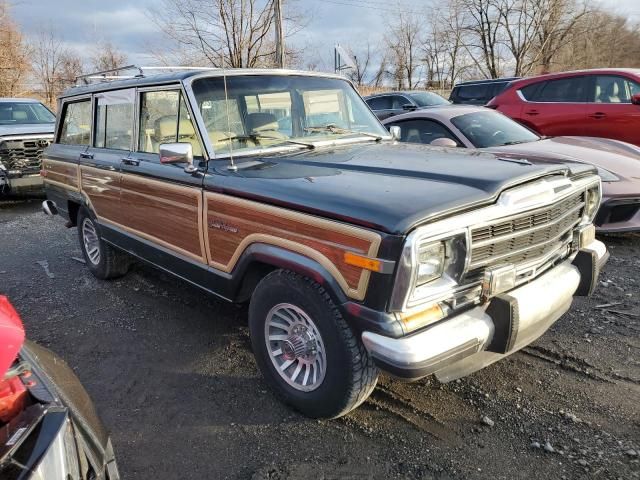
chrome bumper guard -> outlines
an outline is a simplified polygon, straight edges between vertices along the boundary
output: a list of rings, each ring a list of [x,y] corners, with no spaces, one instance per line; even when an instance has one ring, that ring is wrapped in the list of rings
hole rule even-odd
[[[527,284],[495,297],[488,303],[442,321],[416,334],[396,339],[365,331],[362,335],[363,343],[378,365],[384,370],[400,378],[415,380],[434,373],[440,381],[447,382],[468,375],[521,349],[537,339],[570,308],[574,295],[586,295],[593,292],[600,270],[608,258],[608,252],[602,242],[595,240],[582,248],[573,258],[558,265]]]

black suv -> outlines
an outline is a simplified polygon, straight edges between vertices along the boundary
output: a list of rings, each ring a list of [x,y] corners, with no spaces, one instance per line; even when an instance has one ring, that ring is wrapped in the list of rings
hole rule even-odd
[[[364,98],[368,105],[381,121],[392,116],[427,107],[442,105],[448,105],[450,102],[435,92],[421,91],[407,91],[403,92],[387,92],[368,96]]]
[[[520,77],[505,77],[507,78],[489,79],[463,82],[456,84],[450,95],[449,99],[452,103],[457,104],[485,105],[493,98],[506,89],[511,82],[518,79]]]
[[[608,252],[595,237],[592,221],[600,203],[600,181],[593,166],[535,165],[525,161],[502,161],[491,155],[397,143],[369,109],[350,81],[336,75],[280,70],[204,70],[162,74],[76,87],[61,96],[54,144],[46,150],[43,173],[48,197],[44,208],[51,213],[60,212],[77,231],[88,269],[101,280],[125,275],[133,258],[145,261],[228,301],[249,303],[249,323],[253,351],[263,375],[282,398],[311,417],[339,417],[363,402],[375,387],[379,368],[402,378],[415,379],[434,373],[444,381],[459,378],[509,355],[537,338],[570,307],[573,296],[590,294]]]

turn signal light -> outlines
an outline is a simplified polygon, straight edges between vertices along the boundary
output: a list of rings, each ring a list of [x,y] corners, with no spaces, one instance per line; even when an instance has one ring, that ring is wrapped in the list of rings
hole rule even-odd
[[[414,313],[400,313],[398,316],[404,327],[406,332],[411,332],[440,320],[444,317],[444,312],[440,304],[435,304],[428,308]]]
[[[344,262],[350,265],[356,266],[368,270],[378,272],[382,272],[383,268],[383,264],[380,260],[367,257],[349,252],[344,252]]]

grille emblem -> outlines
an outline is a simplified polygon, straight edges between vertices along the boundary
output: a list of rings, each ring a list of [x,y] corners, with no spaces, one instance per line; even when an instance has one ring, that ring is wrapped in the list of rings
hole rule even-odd
[[[44,148],[48,147],[50,142],[47,140],[38,140],[38,146],[42,148]]]

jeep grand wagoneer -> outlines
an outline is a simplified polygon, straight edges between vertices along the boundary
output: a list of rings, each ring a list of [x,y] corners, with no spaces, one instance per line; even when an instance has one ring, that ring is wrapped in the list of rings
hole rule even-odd
[[[145,76],[75,87],[61,97],[54,144],[46,150],[43,171],[48,198],[43,207],[50,213],[60,213],[77,231],[88,269],[101,280],[124,275],[133,259],[145,261],[228,301],[249,303],[249,325],[254,353],[263,375],[284,400],[311,417],[337,417],[360,405],[373,390],[380,369],[407,380],[434,374],[443,381],[459,378],[499,360],[535,340],[570,307],[573,296],[590,294],[608,254],[603,244],[594,238],[593,217],[600,203],[600,180],[591,166],[541,166],[482,154],[397,143],[381,125],[349,81],[334,75],[278,70],[202,70]]]

